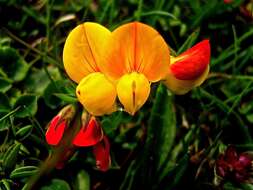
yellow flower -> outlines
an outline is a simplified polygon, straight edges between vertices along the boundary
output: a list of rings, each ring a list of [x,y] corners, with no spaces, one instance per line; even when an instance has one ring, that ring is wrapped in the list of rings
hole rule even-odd
[[[103,56],[104,50],[104,46],[107,41],[111,36],[111,32],[104,27],[95,23],[87,22],[79,25],[71,31],[67,38],[64,46],[63,55],[63,60],[65,69],[70,78],[77,83],[79,83],[76,90],[77,97],[86,110],[93,115],[101,115],[115,111],[116,89],[113,83],[103,74],[98,66]]]
[[[169,49],[165,41],[157,31],[151,27],[145,24],[137,22],[134,22],[126,24],[119,27],[112,32],[111,36],[107,42],[105,48],[106,52],[104,55],[103,60],[99,65],[103,73],[109,78],[117,81],[116,86],[118,98],[124,107],[125,111],[133,115],[137,110],[141,108],[148,98],[150,91],[150,83],[159,81],[165,77],[167,73],[167,69],[170,62],[169,53]]]
[[[76,91],[77,98],[89,113],[96,116],[111,113],[117,109],[115,103],[117,95],[126,112],[132,115],[141,108],[148,98],[150,93],[150,84],[165,79],[164,83],[170,90],[177,94],[183,94],[195,87],[200,85],[206,78],[209,72],[210,50],[209,40],[204,40],[177,57],[170,57],[170,51],[165,41],[157,31],[148,25],[138,22],[134,22],[122,25],[111,32],[104,27],[95,23],[87,22],[78,26],[72,30],[67,38],[64,48],[63,55],[64,66],[69,77],[78,84]]]

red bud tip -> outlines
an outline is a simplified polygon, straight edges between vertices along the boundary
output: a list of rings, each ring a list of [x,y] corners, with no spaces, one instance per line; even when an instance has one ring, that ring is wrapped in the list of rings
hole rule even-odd
[[[103,137],[103,133],[102,129],[100,125],[96,120],[95,117],[92,117],[87,125],[83,126],[76,136],[73,140],[73,144],[77,146],[84,146],[84,147],[88,146],[92,146],[96,144],[101,141]]]
[[[229,4],[233,2],[233,0],[224,0],[225,5],[226,4]]]
[[[46,140],[48,144],[53,145],[57,145],[60,141],[63,135],[64,131],[66,127],[66,122],[65,120],[61,120],[61,115],[58,115],[54,117],[50,123],[47,131],[45,137],[46,135]]]
[[[176,61],[170,65],[170,68],[175,77],[180,80],[193,80],[197,78],[203,73],[210,62],[210,47],[209,40],[203,40],[174,59],[176,60]]]
[[[103,141],[100,142],[93,147],[93,153],[95,157],[96,161],[96,165],[99,170],[104,171],[104,172],[108,170],[111,164],[110,151],[110,146],[108,138],[105,136],[104,135]]]

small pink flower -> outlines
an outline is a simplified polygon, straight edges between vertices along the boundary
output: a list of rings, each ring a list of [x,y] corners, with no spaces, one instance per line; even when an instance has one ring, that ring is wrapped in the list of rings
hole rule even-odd
[[[224,0],[225,5],[226,4],[229,4],[233,2],[233,0]]]
[[[238,154],[233,146],[229,146],[225,152],[225,154],[221,154],[218,158],[216,162],[216,166],[217,174],[222,177],[237,181],[238,182],[243,182],[247,180],[250,177],[250,173],[252,160],[249,155],[245,154],[246,153]]]

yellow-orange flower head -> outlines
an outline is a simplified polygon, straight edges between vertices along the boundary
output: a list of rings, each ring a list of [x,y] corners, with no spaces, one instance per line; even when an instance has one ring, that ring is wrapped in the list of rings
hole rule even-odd
[[[117,94],[120,101],[123,104],[125,111],[133,115],[146,101],[150,92],[150,83],[159,81],[165,77],[167,73],[167,69],[170,62],[169,49],[165,41],[157,31],[148,25],[137,22],[132,22],[121,26],[112,32],[111,36],[107,42],[104,60],[99,66],[105,75],[113,80],[117,80]]]
[[[124,110],[132,115],[141,108],[148,98],[150,93],[150,84],[164,79],[164,84],[173,92],[177,94],[184,94],[193,88],[200,85],[206,78],[209,72],[210,52],[209,40],[204,40],[177,57],[171,57],[168,46],[159,33],[153,28],[145,24],[138,22],[127,23],[117,28],[112,32],[97,23],[86,22],[73,29],[68,36],[64,47],[63,56],[64,66],[69,77],[78,84],[76,91],[77,98],[80,102],[90,114],[97,116],[111,113],[116,110],[116,96],[124,107]]]

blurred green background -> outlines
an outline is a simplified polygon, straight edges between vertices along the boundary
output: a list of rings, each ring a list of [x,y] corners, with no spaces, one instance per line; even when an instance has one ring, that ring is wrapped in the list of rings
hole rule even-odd
[[[112,30],[121,24],[137,20],[150,25],[157,29],[167,42],[174,54],[179,54],[203,39],[210,39],[211,47],[211,71],[206,82],[200,87],[183,96],[175,96],[165,90],[164,86],[153,85],[155,90],[145,105],[133,118],[124,112],[117,112],[109,116],[105,116],[100,118],[104,131],[109,137],[111,144],[112,168],[106,173],[96,170],[90,148],[79,148],[62,170],[55,170],[41,179],[38,185],[38,189],[51,190],[122,189],[197,189],[253,189],[249,183],[238,183],[218,177],[215,171],[215,161],[220,153],[224,151],[227,145],[232,144],[241,152],[253,150],[252,138],[253,112],[253,30],[252,1],[233,0],[229,1],[215,0],[210,1],[200,0],[118,0],[67,0],[63,1],[57,0],[0,0],[0,163],[0,189],[7,190],[22,189],[31,175],[35,175],[39,169],[39,165],[46,159],[51,149],[47,144],[44,136],[47,125],[63,106],[73,101],[75,94],[75,84],[68,79],[63,68],[62,59],[62,51],[65,40],[69,32],[77,25],[85,21],[97,22]]]

